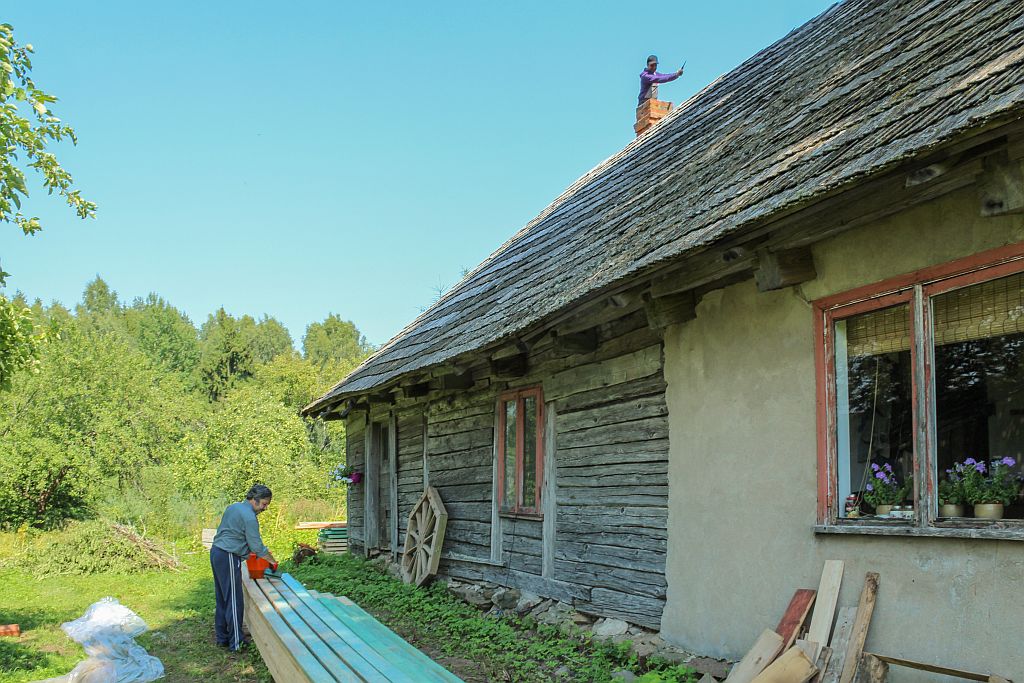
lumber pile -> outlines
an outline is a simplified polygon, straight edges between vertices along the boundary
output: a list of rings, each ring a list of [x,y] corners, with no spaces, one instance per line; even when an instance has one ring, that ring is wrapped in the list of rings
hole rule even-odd
[[[348,550],[348,534],[347,527],[335,527],[329,527],[321,528],[318,535],[318,544],[321,552],[332,554],[345,554]]]
[[[294,528],[297,530],[308,530],[330,528],[347,528],[347,522],[343,521],[301,521],[296,523]]]
[[[801,588],[796,590],[784,614],[775,629],[765,629],[745,656],[732,667],[724,683],[887,683],[889,664],[961,677],[985,683],[1013,683],[1000,676],[975,673],[865,652],[864,647],[877,598],[880,576],[875,571],[866,573],[858,605],[836,609],[844,570],[844,562],[837,560],[825,561],[818,589]],[[715,683],[715,679],[706,675],[699,683]]]

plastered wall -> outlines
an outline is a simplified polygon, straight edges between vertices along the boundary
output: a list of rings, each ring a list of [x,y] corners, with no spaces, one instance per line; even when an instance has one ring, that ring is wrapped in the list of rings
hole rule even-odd
[[[1023,217],[980,218],[975,191],[966,190],[823,242],[813,249],[818,278],[797,288],[760,294],[751,280],[707,295],[699,304],[697,319],[666,331],[665,366],[670,414],[668,596],[661,634],[667,640],[706,654],[740,658],[763,628],[776,626],[796,587],[817,587],[822,564],[827,558],[847,561],[840,606],[856,604],[866,571],[880,572],[880,591],[866,649],[890,655],[989,672],[1024,681],[1024,542],[886,537],[816,535],[816,413],[811,300],[1024,239]],[[890,679],[895,682],[956,680],[894,667]]]

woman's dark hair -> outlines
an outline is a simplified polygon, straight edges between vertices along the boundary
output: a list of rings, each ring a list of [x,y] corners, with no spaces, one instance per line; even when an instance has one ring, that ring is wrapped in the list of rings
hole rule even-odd
[[[272,493],[268,486],[261,484],[254,484],[246,494],[246,500],[263,500],[272,498]]]

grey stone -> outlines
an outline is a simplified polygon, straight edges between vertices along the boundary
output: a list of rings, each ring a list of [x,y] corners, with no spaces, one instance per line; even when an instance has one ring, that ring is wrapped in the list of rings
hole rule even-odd
[[[402,577],[401,566],[397,563],[392,563],[387,566],[387,573],[394,578],[402,581]]]
[[[560,625],[571,618],[571,613],[575,611],[569,606],[563,603],[558,602],[554,602],[544,613],[538,616],[538,620],[542,623],[554,626]]]
[[[619,681],[631,682],[637,680],[636,675],[632,672],[626,669],[623,669],[616,671],[611,674],[612,678]]]
[[[557,668],[553,673],[556,678],[568,678],[571,674],[571,670],[566,666],[564,665]]]
[[[530,612],[545,600],[540,596],[534,593],[527,591],[521,591],[521,596],[515,608],[515,612],[520,615],[524,615]]]
[[[632,649],[642,661],[651,656],[665,647],[664,641],[656,634],[637,635],[633,640]]]
[[[613,618],[607,618],[599,621],[595,624],[592,630],[595,637],[601,639],[605,639],[614,636],[621,635],[627,633],[629,626],[625,621]]]
[[[505,610],[515,609],[522,595],[518,589],[499,589],[490,597],[493,604]]]
[[[464,585],[453,588],[450,586],[449,591],[464,601],[480,609],[486,609],[492,606],[491,601],[484,597],[482,589],[478,586],[470,585]]]
[[[554,601],[550,599],[543,600],[531,610],[530,615],[535,618],[539,619],[541,615],[547,611],[554,603]]]

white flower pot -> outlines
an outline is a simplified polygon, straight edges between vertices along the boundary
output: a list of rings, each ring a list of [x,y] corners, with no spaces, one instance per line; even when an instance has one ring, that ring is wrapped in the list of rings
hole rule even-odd
[[[965,514],[965,510],[963,504],[942,504],[939,508],[939,517],[963,517]]]
[[[893,505],[878,505],[875,510],[875,514],[880,517],[884,516],[888,516],[892,510]]]
[[[975,518],[989,519],[998,520],[1003,518],[1004,510],[1004,505],[1001,503],[978,503],[974,505],[974,514]]]

